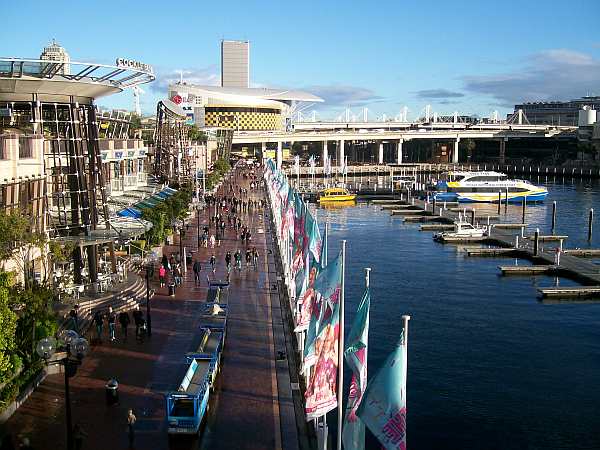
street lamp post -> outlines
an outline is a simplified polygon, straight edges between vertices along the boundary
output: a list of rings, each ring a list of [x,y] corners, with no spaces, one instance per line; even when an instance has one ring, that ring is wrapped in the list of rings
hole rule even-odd
[[[150,294],[150,279],[153,274],[153,267],[150,262],[146,266],[146,274],[145,278],[146,282],[146,312],[147,334],[150,338],[152,334],[151,317]]]
[[[89,345],[86,339],[79,336],[74,330],[65,330],[59,334],[59,341],[63,343],[65,348],[65,357],[57,361],[64,366],[65,405],[66,417],[66,424],[67,450],[74,450],[74,443],[73,434],[69,379],[75,375],[78,367],[89,350]],[[57,340],[53,337],[47,337],[42,339],[37,343],[36,348],[37,354],[47,362],[57,352]]]

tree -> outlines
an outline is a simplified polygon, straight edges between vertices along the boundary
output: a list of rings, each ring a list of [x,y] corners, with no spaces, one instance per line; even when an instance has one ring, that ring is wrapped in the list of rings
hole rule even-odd
[[[47,240],[45,234],[37,232],[31,229],[31,224],[30,219],[22,214],[18,209],[9,213],[0,210],[0,261],[11,260],[16,264],[23,276],[26,287],[30,281],[29,270],[29,265],[32,261],[34,252],[37,248],[42,254],[45,250],[45,245]]]
[[[207,138],[206,134],[195,125],[191,125],[189,128],[188,133],[188,137],[190,141],[202,143],[206,143],[207,142]]]
[[[12,280],[12,274],[5,272],[0,272],[0,383],[3,383],[10,379],[15,369],[12,358],[12,353],[15,347],[15,336],[17,320],[17,315],[12,309],[9,300],[9,290]]]

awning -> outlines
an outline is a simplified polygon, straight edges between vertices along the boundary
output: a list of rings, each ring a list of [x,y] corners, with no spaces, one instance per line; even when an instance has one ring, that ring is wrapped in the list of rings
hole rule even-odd
[[[142,215],[142,212],[138,209],[134,207],[128,207],[121,210],[117,213],[118,216],[123,217],[130,217],[139,219]]]
[[[121,217],[125,217],[142,218],[142,210],[153,208],[173,195],[177,190],[165,186],[165,188],[154,194],[139,201],[132,206],[126,207],[118,211],[117,215]]]

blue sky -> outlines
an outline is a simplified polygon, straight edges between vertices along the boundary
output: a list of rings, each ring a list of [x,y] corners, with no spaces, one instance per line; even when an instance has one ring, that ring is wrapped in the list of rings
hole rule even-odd
[[[409,118],[418,115],[428,102],[440,114],[455,111],[485,115],[496,109],[503,114],[510,111],[515,102],[568,99],[588,94],[600,95],[600,35],[597,30],[600,13],[600,0],[444,1],[311,1],[293,2],[271,1],[132,1],[45,1],[11,2],[1,1],[0,56],[37,57],[42,47],[54,38],[67,49],[73,60],[113,64],[116,57],[126,57],[153,64],[158,81],[147,87],[142,102],[143,112],[152,113],[157,99],[165,96],[167,83],[178,78],[176,70],[184,70],[187,81],[215,85],[219,80],[219,43],[222,38],[251,40],[251,82],[256,86],[301,88],[322,96],[327,102],[318,106],[320,117],[338,116],[348,107],[358,115],[365,106],[375,115],[396,116],[405,104],[409,109]],[[133,108],[133,98],[129,92],[99,100],[101,106]]]

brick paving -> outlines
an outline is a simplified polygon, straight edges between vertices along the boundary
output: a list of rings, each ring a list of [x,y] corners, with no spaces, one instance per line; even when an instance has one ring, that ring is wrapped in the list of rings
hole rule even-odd
[[[199,257],[202,262],[202,285],[195,286],[191,267],[186,273],[183,285],[177,289],[175,298],[167,296],[166,288],[159,289],[152,301],[152,337],[136,343],[133,326],[128,341],[124,341],[117,331],[118,341],[111,343],[106,339],[101,344],[94,346],[71,382],[73,423],[80,423],[87,435],[82,449],[123,449],[128,447],[126,420],[127,409],[132,408],[137,416],[136,449],[298,449],[298,438],[286,362],[275,361],[276,350],[285,350],[279,297],[272,292],[277,283],[271,238],[262,213],[245,214],[246,223],[252,227],[253,244],[260,254],[258,270],[244,268],[240,274],[232,270],[229,297],[228,328],[221,373],[211,398],[210,411],[200,439],[167,439],[163,393],[177,387],[185,371],[184,354],[191,349],[199,322],[196,317],[207,291],[206,275],[209,271],[208,259],[214,250],[217,260],[216,278],[226,278],[224,258],[225,252],[244,248],[229,229],[221,246],[214,249],[199,248]],[[66,448],[65,437],[63,375],[53,375],[48,377],[32,395],[7,422],[6,427],[14,436],[28,436],[36,450]],[[120,403],[115,406],[106,406],[104,384],[113,376],[120,382]],[[196,251],[196,220],[194,218],[184,240],[187,249]],[[164,248],[165,254],[177,253],[179,246]],[[200,214],[201,225],[207,222],[208,209]]]

